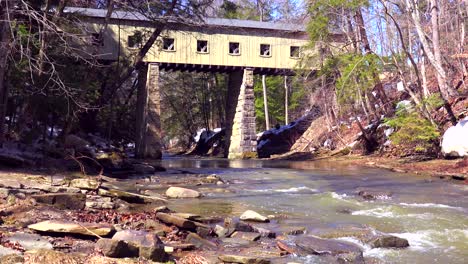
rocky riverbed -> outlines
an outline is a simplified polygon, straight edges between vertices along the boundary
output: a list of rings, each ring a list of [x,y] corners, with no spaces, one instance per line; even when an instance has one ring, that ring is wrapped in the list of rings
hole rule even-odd
[[[351,187],[348,181],[339,183],[350,190],[349,194],[332,191],[339,177],[350,177],[349,173],[334,172],[332,176],[322,174],[334,171],[318,165],[313,170],[318,173],[313,180],[303,178],[309,172],[295,169],[279,170],[270,165],[253,161],[229,164],[213,161],[178,161],[168,164],[169,171],[158,174],[151,173],[128,179],[116,179],[103,176],[79,178],[57,176],[51,177],[19,173],[4,173],[0,185],[0,218],[0,263],[147,263],[158,262],[199,263],[385,263],[393,259],[392,255],[402,255],[404,259],[414,259],[418,247],[427,246],[407,234],[411,229],[401,230],[397,223],[384,224],[374,220],[385,220],[385,215],[396,214],[396,209],[378,210],[382,206],[393,206],[393,201],[401,205],[402,194],[392,188],[381,189],[381,176],[370,186],[359,181]],[[461,211],[454,213],[462,216],[458,227],[443,226],[443,228],[467,230],[468,220],[463,203]],[[463,253],[456,253],[468,245],[457,245],[453,253],[445,253],[456,264]],[[464,194],[467,190],[455,187],[451,194],[452,198]],[[420,184],[420,178],[413,181],[405,180],[406,184]],[[446,224],[440,219],[432,219],[435,225]],[[426,212],[410,212],[427,216],[432,209]],[[428,203],[406,203],[415,205]],[[299,182],[304,185],[293,186]],[[433,185],[450,183],[440,182]]]

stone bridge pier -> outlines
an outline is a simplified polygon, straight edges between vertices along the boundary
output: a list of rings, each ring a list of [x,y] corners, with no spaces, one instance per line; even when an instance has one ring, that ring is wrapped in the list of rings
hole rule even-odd
[[[257,149],[254,96],[253,83],[253,68],[247,68],[243,70],[234,71],[229,74],[227,102],[226,105],[226,139],[225,155],[230,159],[236,159],[253,158],[257,157]],[[149,63],[140,69],[138,76],[137,98],[136,121],[135,146],[135,156],[138,158],[161,159],[162,155],[161,132],[161,124],[160,117],[161,109],[160,104],[159,67],[159,63]]]
[[[137,98],[135,142],[135,157],[139,158],[160,159],[162,158],[161,141],[161,126],[160,115],[161,111],[160,102],[159,71],[159,64],[155,63],[147,63],[139,70],[138,77]]]
[[[227,127],[226,130],[226,138],[230,138],[229,142],[227,142],[228,155],[226,156],[230,159],[240,159],[253,158],[257,157],[256,121],[255,118],[255,101],[253,85],[253,68],[247,68],[242,71],[233,72],[229,75],[228,92],[226,112]]]

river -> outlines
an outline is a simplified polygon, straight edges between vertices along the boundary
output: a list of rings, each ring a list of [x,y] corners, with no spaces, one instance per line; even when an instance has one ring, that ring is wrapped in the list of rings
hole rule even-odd
[[[289,226],[305,227],[310,235],[348,227],[362,227],[395,235],[407,239],[411,247],[404,249],[372,249],[351,236],[341,237],[337,239],[354,242],[364,247],[364,257],[380,259],[385,263],[468,263],[468,186],[440,180],[425,176],[397,173],[385,170],[354,166],[343,166],[335,162],[324,161],[306,162],[282,161],[195,159],[168,158],[164,160],[162,165],[170,170],[185,170],[197,173],[214,173],[231,183],[222,188],[207,189],[202,186],[197,187],[207,195],[200,199],[172,200],[168,207],[177,211],[212,216],[238,216],[247,209],[254,210],[264,215],[277,215],[278,219],[269,224],[268,228],[280,231]],[[373,201],[367,201],[358,196],[357,191],[361,188],[393,193],[390,197]],[[303,263],[321,263],[321,259],[315,256],[301,257],[288,256],[287,261]]]

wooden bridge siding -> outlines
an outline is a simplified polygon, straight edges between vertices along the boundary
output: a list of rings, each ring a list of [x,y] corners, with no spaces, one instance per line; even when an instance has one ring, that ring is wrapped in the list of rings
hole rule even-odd
[[[262,32],[255,32],[255,30],[245,30],[239,34],[223,34],[206,32],[202,33],[193,31],[181,31],[165,30],[161,36],[175,38],[176,52],[165,51],[161,50],[162,38],[151,48],[144,61],[153,62],[212,65],[266,68],[294,69],[298,60],[290,57],[290,46],[303,46],[307,44],[307,39],[303,39],[283,37],[275,37],[262,35]],[[104,45],[101,49],[102,59],[116,60],[119,47],[118,39],[119,35],[119,26],[116,24],[109,24],[104,40]],[[128,55],[135,50],[130,49],[127,44],[128,36],[132,35],[136,30],[140,30],[145,34],[150,34],[151,30],[132,21],[128,21],[124,25],[120,25],[121,55]],[[209,54],[202,54],[196,52],[197,39],[208,40]],[[270,44],[272,48],[272,57],[260,57],[260,44]],[[229,42],[240,42],[241,55],[229,55]],[[97,32],[101,26],[98,23],[94,23],[90,26]],[[247,36],[246,33],[257,34],[252,36]]]

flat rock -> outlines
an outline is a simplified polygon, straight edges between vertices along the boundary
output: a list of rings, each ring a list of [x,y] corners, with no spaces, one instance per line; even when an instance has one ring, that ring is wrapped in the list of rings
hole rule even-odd
[[[321,255],[329,254],[330,255],[336,255],[352,253],[357,253],[362,257],[362,249],[358,246],[354,244],[330,239],[322,239],[317,237],[307,236],[303,236],[296,239],[295,244],[302,250],[310,254]]]
[[[36,234],[22,233],[14,233],[14,234],[6,239],[10,241],[10,242],[19,244],[26,250],[51,249],[53,249],[53,248],[52,244],[41,236]]]
[[[233,255],[220,255],[219,258],[221,261],[229,263],[233,263],[250,264],[267,264],[271,263],[270,260],[265,259],[261,258],[247,256]]]
[[[185,188],[179,187],[169,187],[166,192],[166,196],[172,198],[197,198],[201,196],[201,194],[197,191]]]
[[[401,238],[395,236],[389,235],[384,235],[373,239],[369,241],[370,246],[373,248],[404,248],[409,246],[409,243],[407,239]]]
[[[195,221],[202,216],[199,216],[201,215],[186,213],[174,213],[171,215],[175,215],[175,216],[183,218],[189,220]]]
[[[102,236],[107,236],[115,231],[113,227],[108,225],[101,224],[87,223],[78,223],[63,221],[52,220],[48,220],[34,224],[28,226],[28,228],[36,231],[66,234],[72,234],[93,236],[97,235]]]
[[[197,248],[210,249],[212,250],[217,249],[217,245],[215,243],[201,237],[197,234],[193,233],[189,233],[189,234],[186,239],[186,242],[195,245]]]
[[[124,191],[115,189],[107,189],[99,188],[98,190],[98,194],[102,196],[113,197],[115,197],[130,203],[158,203],[162,205],[166,203],[165,199],[159,197],[143,195]]]
[[[104,256],[115,258],[135,257],[139,256],[139,249],[136,247],[124,241],[105,238],[100,238],[97,242],[95,246],[96,250],[104,254]]]
[[[246,240],[251,241],[256,241],[262,236],[258,233],[246,232],[236,231],[230,236],[233,238],[237,238]]]
[[[25,252],[25,257],[28,261],[25,263],[36,264],[43,263],[58,264],[56,263],[65,264],[72,264],[85,263],[84,256],[80,254],[72,253],[68,253],[57,251],[52,250],[40,249],[41,250],[31,251]]]
[[[89,179],[82,178],[78,179],[74,179],[70,181],[70,185],[69,186],[71,187],[88,190],[96,190],[99,188],[100,184],[96,179]]]
[[[47,194],[42,194],[32,195],[31,197],[39,203],[49,204],[62,209],[80,210],[84,208],[86,200],[86,195],[81,193],[51,193]]]
[[[197,226],[195,222],[176,216],[160,212],[156,214],[156,218],[167,224],[171,224],[184,229],[195,230]]]
[[[238,248],[236,247],[246,246],[251,244],[251,241],[250,241],[243,239],[230,237],[226,237],[221,239],[222,243],[223,243],[223,247],[233,247]]]
[[[163,244],[159,237],[155,234],[144,231],[130,230],[123,230],[115,233],[112,239],[125,241],[138,247],[153,247],[160,246]]]
[[[269,219],[266,217],[256,212],[251,210],[246,210],[240,217],[240,219],[246,221],[263,222],[269,222]]]

